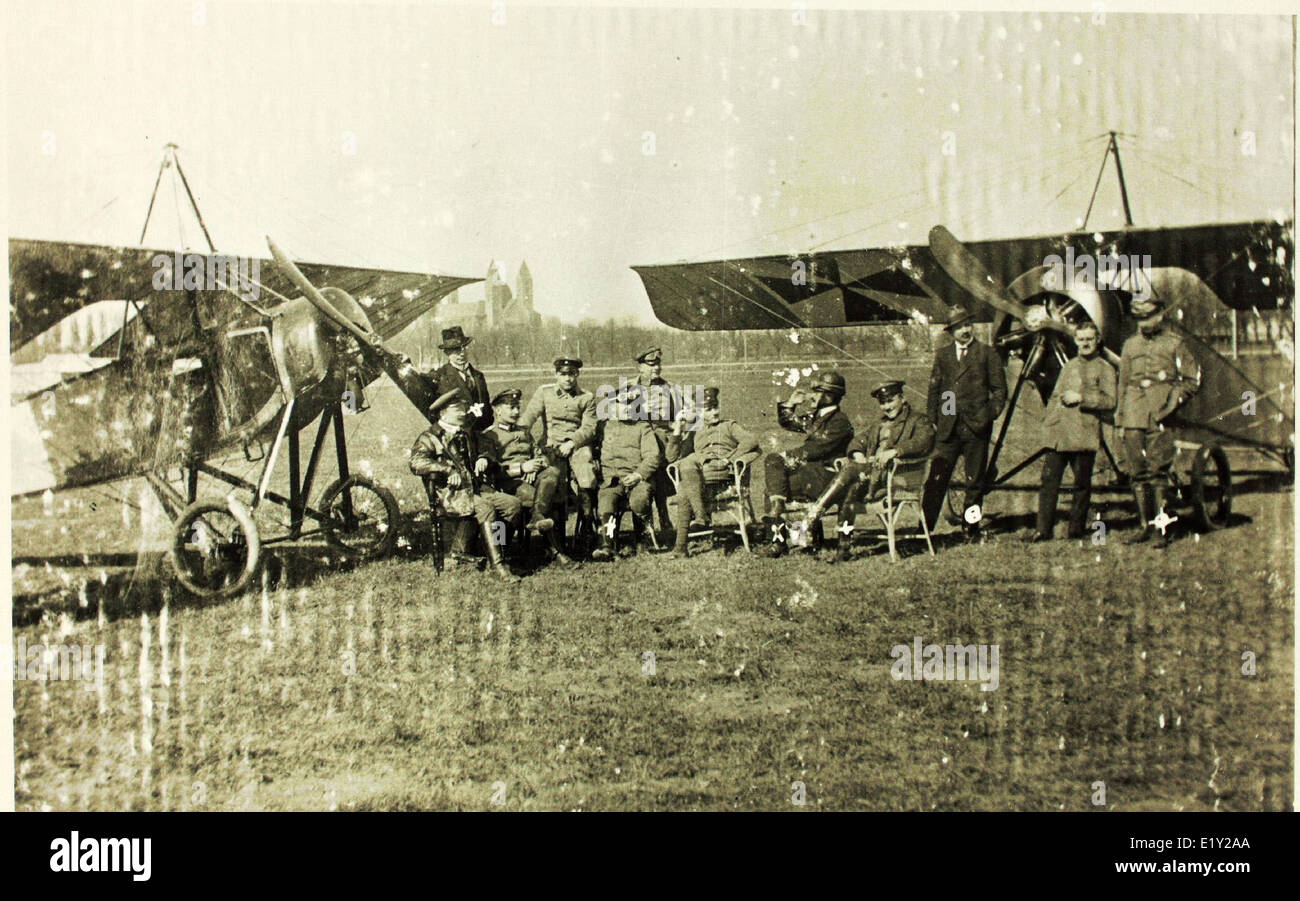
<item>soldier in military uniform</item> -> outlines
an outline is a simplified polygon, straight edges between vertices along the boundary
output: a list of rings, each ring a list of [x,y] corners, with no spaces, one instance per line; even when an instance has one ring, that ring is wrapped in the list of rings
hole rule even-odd
[[[615,399],[614,417],[599,422],[601,473],[598,500],[598,512],[601,528],[598,537],[598,546],[591,556],[596,560],[610,560],[617,549],[617,528],[621,511],[625,506],[632,511],[634,540],[628,549],[635,553],[636,545],[647,540],[653,544],[653,537],[648,534],[654,475],[663,467],[663,457],[659,441],[649,423],[633,417],[634,391],[628,390],[618,394]]]
[[[703,492],[704,486],[731,482],[733,461],[758,451],[758,440],[734,420],[722,418],[719,403],[719,388],[705,387],[697,420],[690,429],[679,419],[669,437],[669,444],[674,448],[680,475],[680,489],[673,556],[688,557],[688,538],[690,525],[694,523],[704,524],[707,513]]]
[[[598,483],[591,449],[597,433],[596,401],[592,394],[579,388],[578,377],[583,361],[573,358],[557,358],[555,362],[556,381],[537,388],[518,423],[527,432],[540,422],[538,444],[548,461],[548,466],[538,475],[533,512],[527,528],[536,533],[549,532],[553,527],[552,512],[557,493],[566,487],[571,475],[579,487],[578,498],[582,516],[590,517],[594,511],[592,495]]]
[[[424,377],[434,383],[436,395],[441,395],[450,390],[460,390],[468,406],[471,427],[480,431],[491,425],[493,418],[486,381],[484,374],[469,363],[466,349],[473,339],[465,334],[461,326],[456,325],[442,330],[442,338],[439,347],[448,357],[448,362],[427,372]]]
[[[1138,331],[1126,340],[1122,348],[1118,380],[1119,398],[1114,422],[1120,430],[1125,464],[1132,482],[1142,528],[1128,543],[1140,543],[1151,540],[1153,522],[1164,523],[1166,493],[1174,454],[1174,440],[1170,428],[1174,413],[1200,388],[1200,367],[1182,340],[1163,325],[1163,301],[1155,297],[1133,299],[1130,310],[1138,320]],[[1166,531],[1162,526],[1160,541],[1162,546],[1168,542]]]
[[[1067,535],[1073,539],[1083,538],[1091,499],[1092,474],[1100,444],[1101,416],[1110,416],[1116,404],[1116,376],[1114,368],[1099,354],[1100,338],[1096,324],[1086,320],[1075,327],[1073,336],[1079,353],[1062,367],[1043,422],[1044,449],[1048,450],[1043,463],[1036,528],[1030,542],[1048,541],[1053,537],[1060,485],[1067,461],[1073,471],[1074,485]]]
[[[671,523],[668,512],[667,499],[672,494],[672,485],[666,474],[666,465],[676,461],[676,456],[671,454],[669,438],[674,425],[683,413],[683,399],[681,390],[662,377],[662,352],[660,347],[650,347],[637,356],[638,376],[631,389],[635,392],[631,400],[632,408],[631,417],[647,419],[659,441],[664,461],[663,466],[653,475],[652,484],[655,505],[659,514],[661,527]]]
[[[517,387],[500,391],[492,400],[493,425],[479,434],[481,450],[491,461],[489,477],[494,488],[517,498],[523,507],[531,509],[534,505],[536,481],[540,472],[547,467],[547,459],[537,450],[530,433],[517,425],[521,414],[520,404],[522,393]]]
[[[785,553],[788,542],[787,529],[783,518],[787,499],[815,500],[833,480],[833,462],[844,454],[854,432],[852,424],[839,405],[845,393],[845,379],[836,371],[822,371],[809,389],[814,408],[808,413],[796,414],[794,409],[809,397],[800,389],[795,390],[785,404],[778,403],[778,422],[782,428],[805,434],[804,443],[794,450],[767,454],[764,459],[765,489],[766,497],[764,522],[770,530],[771,542],[758,551],[761,555],[776,557]],[[811,535],[815,543],[822,544],[819,525]]]
[[[932,452],[935,442],[935,427],[925,415],[914,411],[903,395],[905,383],[900,380],[888,380],[877,385],[870,393],[881,406],[882,417],[849,443],[846,452],[849,460],[805,516],[809,528],[831,504],[839,504],[838,542],[834,552],[827,551],[827,562],[841,562],[848,559],[851,548],[853,509],[856,500],[876,501],[884,496],[887,476],[893,459],[900,458],[907,460],[925,458]],[[921,487],[906,485],[906,478],[899,476],[894,483],[896,487]]]
[[[499,518],[508,523],[517,520],[521,511],[519,499],[481,484],[490,466],[490,458],[480,452],[477,433],[470,427],[468,406],[460,389],[453,389],[438,397],[430,407],[430,412],[438,415],[437,423],[419,435],[411,451],[410,471],[425,480],[433,492],[434,513],[461,518],[474,517],[483,539],[488,559],[495,574],[511,582],[517,579],[505,564],[493,534],[492,523]],[[474,528],[467,522],[458,522],[451,549],[450,562],[454,566],[472,562],[467,552]]]

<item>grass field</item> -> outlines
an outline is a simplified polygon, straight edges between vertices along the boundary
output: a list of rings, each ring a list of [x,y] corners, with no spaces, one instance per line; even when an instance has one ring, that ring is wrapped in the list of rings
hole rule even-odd
[[[200,605],[173,592],[153,568],[122,565],[139,543],[139,514],[96,491],[68,493],[47,516],[38,499],[14,505],[15,641],[106,647],[100,683],[15,681],[16,798],[19,809],[1097,809],[1287,809],[1292,799],[1293,496],[1259,478],[1242,480],[1232,527],[1204,536],[1184,535],[1169,549],[1070,543],[1022,545],[1012,529],[1031,502],[1026,491],[1000,492],[988,504],[1000,520],[986,544],[968,547],[942,536],[937,558],[912,552],[896,565],[880,554],[832,567],[801,555],[774,562],[719,548],[682,562],[646,556],[571,572],[545,568],[506,588],[480,572],[432,573],[415,518],[396,558],[351,569],[326,565],[319,545],[285,549],[281,583],[223,603]],[[423,420],[393,392],[375,391],[371,410],[349,422],[353,465],[395,486],[408,516],[420,509],[418,483],[406,473],[405,453]],[[999,683],[895,681],[890,650],[920,637],[926,644],[997,644],[1000,652]],[[770,440],[778,390],[767,372],[720,375],[681,368],[672,378],[721,384],[724,409]],[[1017,414],[1009,463],[1036,447],[1039,405],[1030,397]],[[882,373],[851,367],[847,410],[859,424],[875,412],[863,389]],[[900,364],[882,367],[920,388],[925,370]],[[1102,519],[1123,531],[1132,513],[1111,505]]]

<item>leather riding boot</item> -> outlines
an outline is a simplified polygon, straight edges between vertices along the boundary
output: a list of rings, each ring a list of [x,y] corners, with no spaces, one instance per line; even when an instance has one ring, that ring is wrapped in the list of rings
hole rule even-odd
[[[758,548],[756,552],[760,556],[772,558],[782,557],[786,552],[787,546],[786,526],[783,520],[769,516],[764,519],[764,523],[769,532],[769,543]]]
[[[492,524],[489,522],[480,524],[480,531],[484,542],[487,558],[491,569],[496,576],[506,581],[515,582],[519,581],[519,577],[514,574],[504,562],[500,547],[493,541]]]
[[[806,543],[799,549],[805,553],[816,553],[826,548],[825,534],[821,519],[817,518],[811,521],[804,520]],[[789,530],[787,530],[787,538],[789,535]]]
[[[584,489],[580,487],[576,489],[578,513],[575,519],[575,527],[574,531],[575,541],[581,541],[583,545],[589,547],[599,526],[598,521],[597,489]]]
[[[779,495],[774,495],[768,498],[768,513],[765,519],[772,519],[778,521],[783,519],[786,509],[786,498]]]
[[[479,563],[469,552],[475,525],[474,520],[457,520],[452,523],[453,530],[451,544],[448,555],[448,564],[453,567],[467,567],[477,568]]]
[[[1166,526],[1162,529],[1157,526],[1152,528],[1159,547],[1166,547],[1170,544],[1171,538],[1170,531],[1171,527],[1164,518],[1168,515],[1166,508],[1167,490],[1165,485],[1158,484],[1153,487],[1153,503],[1151,508],[1153,513],[1152,519],[1157,522],[1164,522]]]
[[[857,479],[856,467],[849,465],[840,471],[816,500],[813,505],[805,514],[805,521],[810,524],[818,520],[830,506],[836,502],[843,491]]]
[[[684,558],[689,557],[689,526],[690,516],[683,507],[679,507],[679,512],[674,544],[670,556]]]
[[[634,515],[633,520],[634,533],[636,538],[637,549],[648,553],[659,550],[658,538],[653,528],[653,524],[649,515],[643,519]]]
[[[640,517],[632,513],[632,531],[630,536],[627,541],[618,548],[620,556],[629,557],[634,556],[642,550],[643,541],[642,534],[642,521]]]
[[[607,561],[613,559],[616,549],[617,518],[610,516],[602,525],[598,531],[596,548],[592,553],[592,560]]]
[[[837,540],[834,548],[828,548],[819,554],[819,559],[825,562],[834,564],[849,561],[852,547],[852,530],[837,529]]]
[[[554,478],[543,476],[537,481],[533,510],[528,526],[529,530],[535,532],[549,531],[553,528],[554,522],[550,516],[550,512],[556,490],[558,486]]]
[[[572,568],[577,566],[576,562],[563,551],[559,543],[558,537],[554,529],[551,529],[546,531],[550,553],[553,560],[562,566],[568,568]]]
[[[515,559],[520,559],[527,556],[527,535],[524,525],[524,520],[522,512],[516,516],[508,523],[508,540],[506,556]]]
[[[699,470],[691,466],[683,466],[681,481],[681,487],[678,494],[678,516],[704,525],[707,515],[703,492],[703,478]]]
[[[1133,488],[1138,517],[1141,527],[1138,533],[1125,539],[1126,544],[1139,544],[1149,541],[1152,536],[1152,528],[1151,521],[1154,515],[1152,511],[1154,503],[1152,488],[1148,483],[1135,483]]]

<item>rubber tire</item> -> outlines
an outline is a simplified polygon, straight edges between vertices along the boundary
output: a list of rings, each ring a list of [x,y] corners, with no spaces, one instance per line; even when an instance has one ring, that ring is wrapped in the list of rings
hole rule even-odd
[[[257,573],[260,562],[260,539],[256,525],[249,511],[237,500],[231,498],[224,500],[200,500],[186,508],[173,526],[174,537],[169,554],[173,570],[180,584],[193,595],[205,598],[225,598],[237,595],[248,589]],[[248,557],[240,576],[235,582],[216,590],[209,589],[192,583],[184,574],[180,558],[180,549],[193,523],[200,515],[213,512],[230,513],[243,529],[248,553]]]
[[[1200,447],[1194,458],[1188,490],[1195,525],[1202,532],[1211,532],[1225,527],[1230,519],[1232,494],[1231,470],[1226,453],[1220,445]],[[1213,501],[1214,494],[1207,491],[1207,479],[1213,480],[1218,501]]]
[[[332,549],[352,559],[366,560],[382,558],[393,552],[398,536],[398,527],[400,523],[400,508],[393,493],[366,476],[352,475],[346,479],[336,480],[326,489],[319,502],[319,509],[326,512],[334,501],[348,486],[364,486],[378,495],[385,508],[385,517],[388,527],[383,539],[369,550],[359,550],[344,543],[334,531],[333,522],[328,517],[320,524],[326,540]]]

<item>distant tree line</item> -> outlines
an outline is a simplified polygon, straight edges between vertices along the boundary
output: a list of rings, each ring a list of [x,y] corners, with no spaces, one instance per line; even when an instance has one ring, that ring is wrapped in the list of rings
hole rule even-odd
[[[912,323],[893,323],[854,327],[768,331],[721,331],[695,332],[638,323],[632,319],[585,320],[567,324],[554,317],[546,317],[538,327],[505,324],[473,335],[471,357],[477,366],[525,367],[549,365],[558,355],[580,356],[588,366],[632,365],[637,355],[651,346],[661,347],[668,365],[806,360],[851,357],[904,356],[931,352],[931,338],[928,329]],[[443,358],[437,347],[439,330],[416,326],[389,342],[392,347],[429,366]]]

